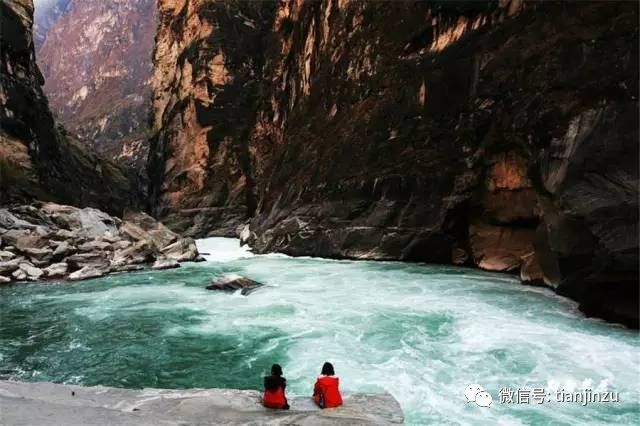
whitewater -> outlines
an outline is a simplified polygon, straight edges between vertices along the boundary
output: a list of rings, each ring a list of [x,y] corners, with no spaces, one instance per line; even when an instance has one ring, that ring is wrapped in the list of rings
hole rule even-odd
[[[254,254],[233,239],[216,238],[198,241],[199,251],[206,253],[207,262],[184,265],[181,269],[116,275],[80,283],[36,283],[0,288],[0,379],[139,388],[222,388],[258,389],[272,362],[283,365],[289,395],[309,395],[322,364],[330,360],[335,366],[344,393],[389,391],[401,404],[408,424],[635,424],[640,414],[640,339],[636,331],[584,317],[572,302],[545,289],[521,285],[515,277],[462,268],[394,262],[343,261]],[[204,290],[212,278],[235,273],[266,284],[248,297]],[[557,391],[580,392],[588,388],[595,392],[618,392],[619,401],[583,404],[556,400]],[[544,401],[501,401],[500,392],[544,389]],[[489,408],[466,400],[465,389],[471,384],[480,384],[493,398]]]

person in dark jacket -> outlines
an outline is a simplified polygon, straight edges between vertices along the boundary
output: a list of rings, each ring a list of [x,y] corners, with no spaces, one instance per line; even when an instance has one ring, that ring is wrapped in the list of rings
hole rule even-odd
[[[326,408],[333,408],[342,405],[342,398],[339,389],[339,378],[335,374],[333,366],[330,362],[325,362],[322,368],[321,374],[316,381],[314,388],[314,400],[319,407],[323,409]]]
[[[264,385],[265,391],[263,397],[263,405],[268,408],[279,409],[290,409],[285,395],[286,379],[281,375],[283,374],[281,366],[277,364],[273,364],[271,368],[271,375],[264,377]]]

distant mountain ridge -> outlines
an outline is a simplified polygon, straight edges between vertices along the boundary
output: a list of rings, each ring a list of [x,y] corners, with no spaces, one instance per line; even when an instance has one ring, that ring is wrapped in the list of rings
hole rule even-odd
[[[36,57],[45,79],[44,90],[54,114],[69,131],[107,157],[123,164],[144,170],[147,154],[147,122],[151,104],[150,99],[149,79],[152,71],[152,55],[156,25],[156,9],[154,0],[41,0],[36,2],[34,30]]]

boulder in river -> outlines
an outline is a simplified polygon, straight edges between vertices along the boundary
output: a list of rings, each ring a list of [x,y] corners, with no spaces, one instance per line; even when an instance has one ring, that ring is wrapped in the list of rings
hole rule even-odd
[[[230,292],[234,292],[241,289],[241,294],[246,296],[264,285],[262,283],[237,275],[230,275],[223,277],[214,279],[212,283],[205,288],[211,290]]]

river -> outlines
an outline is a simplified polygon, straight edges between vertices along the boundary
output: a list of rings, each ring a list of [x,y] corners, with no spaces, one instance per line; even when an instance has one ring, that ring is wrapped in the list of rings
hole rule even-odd
[[[237,240],[216,238],[198,242],[201,251],[210,253],[206,262],[168,271],[149,271],[118,275],[77,283],[21,284],[0,288],[0,379],[138,388],[145,387],[175,388],[214,387],[261,389],[261,378],[275,361],[283,365],[290,395],[309,395],[324,360],[333,362],[344,393],[390,391],[402,405],[408,424],[634,424],[640,415],[640,339],[637,332],[581,316],[574,303],[545,289],[524,286],[514,277],[460,268],[391,262],[343,261],[273,255],[256,256],[238,246]],[[267,285],[248,297],[204,290],[212,277],[238,273]],[[567,397],[588,388],[600,395],[617,393],[618,402],[567,402]],[[492,397],[491,407],[482,407],[465,399],[464,389],[472,383],[481,385]],[[533,399],[534,394],[544,391],[544,399]]]

